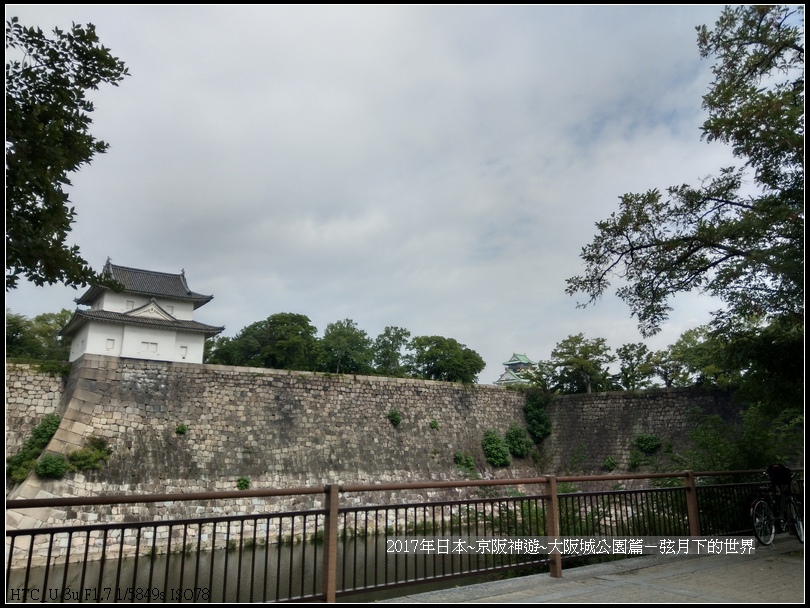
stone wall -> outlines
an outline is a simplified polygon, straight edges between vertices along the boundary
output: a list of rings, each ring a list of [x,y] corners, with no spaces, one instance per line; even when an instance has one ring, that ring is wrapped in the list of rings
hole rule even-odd
[[[621,468],[628,466],[634,437],[639,433],[654,434],[677,450],[685,448],[690,410],[696,407],[728,417],[735,415],[726,396],[683,390],[656,390],[635,394],[617,393],[559,396],[548,407],[553,429],[539,462],[515,460],[509,469],[493,469],[487,465],[480,445],[485,430],[492,428],[504,433],[513,422],[524,424],[522,393],[490,385],[466,385],[417,380],[346,376],[264,369],[147,361],[90,355],[77,360],[63,392],[60,380],[45,376],[37,379],[27,366],[7,366],[7,454],[22,443],[42,414],[59,410],[63,421],[47,450],[64,454],[81,447],[90,435],[105,437],[114,453],[102,471],[71,473],[62,481],[29,480],[6,497],[233,490],[240,476],[249,478],[253,487],[289,488],[330,483],[369,483],[459,479],[453,456],[459,450],[473,456],[482,477],[528,477],[551,473],[602,473],[603,460],[610,455]],[[401,411],[402,422],[395,428],[386,416],[392,408]],[[180,424],[186,427],[185,435],[175,432]]]
[[[59,411],[60,402],[65,391],[65,381],[60,377],[41,373],[36,365],[24,364],[7,365],[5,394],[6,406],[6,456],[16,453],[45,415]]]

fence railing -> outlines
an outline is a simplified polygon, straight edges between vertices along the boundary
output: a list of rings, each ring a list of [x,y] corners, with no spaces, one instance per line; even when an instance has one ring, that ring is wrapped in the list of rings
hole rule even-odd
[[[15,500],[6,501],[6,510],[60,509],[142,503],[202,503],[248,498],[266,503],[266,513],[153,521],[114,522],[7,530],[6,601],[173,602],[257,602],[308,600],[335,601],[336,597],[391,589],[396,587],[531,568],[547,568],[551,576],[560,576],[566,559],[558,554],[497,554],[473,551],[438,550],[445,539],[482,539],[546,537],[717,536],[751,533],[746,501],[759,485],[758,471],[587,476],[549,476],[528,479],[460,481],[373,485],[336,485],[278,490],[251,490],[235,492]],[[461,489],[469,495],[462,499],[353,506],[341,505],[341,497],[360,495],[367,503],[384,503],[390,491]],[[650,488],[560,493],[558,484],[564,482],[588,484],[645,479]],[[324,508],[273,512],[273,497],[313,495]],[[701,485],[700,480],[721,478],[730,482]]]

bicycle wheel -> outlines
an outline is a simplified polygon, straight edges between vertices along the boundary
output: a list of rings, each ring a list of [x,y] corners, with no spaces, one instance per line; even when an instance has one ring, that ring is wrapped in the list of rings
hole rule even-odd
[[[764,545],[768,545],[772,544],[776,533],[774,516],[771,508],[765,500],[761,499],[757,499],[754,503],[751,510],[755,537]]]
[[[792,497],[788,504],[788,514],[789,520],[800,543],[803,543],[804,539],[803,516],[800,507]]]

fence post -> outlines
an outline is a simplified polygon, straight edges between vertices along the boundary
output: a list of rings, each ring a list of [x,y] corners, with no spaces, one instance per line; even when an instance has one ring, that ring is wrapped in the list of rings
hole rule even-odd
[[[548,489],[550,498],[550,505],[546,512],[546,516],[548,532],[549,537],[555,538],[559,538],[560,534],[559,515],[559,506],[557,480],[556,476],[546,476]],[[549,560],[550,576],[557,578],[562,576],[561,554],[559,550],[555,553],[549,553]]]
[[[684,482],[686,498],[687,514],[690,536],[698,538],[701,534],[695,477],[693,471],[686,471]]]
[[[326,602],[334,603],[336,599],[337,557],[338,523],[339,495],[340,487],[334,484],[327,484],[325,488],[325,501],[326,513],[324,525],[323,570],[323,592]]]

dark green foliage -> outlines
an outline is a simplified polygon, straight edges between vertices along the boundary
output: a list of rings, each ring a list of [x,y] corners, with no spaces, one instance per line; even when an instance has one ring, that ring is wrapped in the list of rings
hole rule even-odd
[[[324,335],[320,341],[321,359],[320,369],[327,372],[349,374],[371,374],[373,355],[372,342],[364,330],[360,329],[352,319],[345,319],[327,325]]]
[[[54,38],[47,38],[39,28],[23,27],[15,16],[6,25],[6,290],[15,289],[21,276],[38,285],[61,283],[71,286],[97,282],[106,283],[80,256],[78,247],[66,244],[75,213],[64,187],[71,185],[68,176],[108,149],[108,144],[93,137],[89,130],[94,105],[85,95],[103,83],[115,86],[128,74],[127,68],[100,43],[93,25],[73,25],[70,31],[53,30]]]
[[[478,353],[453,339],[439,336],[421,336],[413,339],[410,344],[411,352],[405,357],[409,375],[414,377],[440,381],[470,383],[476,382],[478,374],[484,369],[485,363]]]
[[[550,419],[546,411],[546,406],[551,400],[551,396],[547,393],[537,388],[531,388],[526,391],[524,410],[527,422],[527,430],[532,439],[536,444],[540,444],[544,439],[550,435],[552,430]]]
[[[554,370],[554,388],[560,392],[569,394],[578,393],[603,392],[615,389],[609,369],[609,365],[615,360],[604,338],[587,339],[581,333],[568,337],[557,344],[551,354],[550,362]]]
[[[474,459],[469,455],[459,450],[454,453],[454,463],[458,469],[465,477],[473,479],[478,479],[479,477]]]
[[[524,458],[528,456],[533,446],[532,442],[529,438],[526,429],[514,422],[507,431],[505,436],[505,440],[510,454],[518,458]]]
[[[685,452],[672,455],[673,464],[678,468],[704,471],[741,470],[763,468],[775,462],[783,462],[792,467],[802,467],[804,444],[804,413],[797,409],[787,409],[774,418],[764,406],[751,406],[743,414],[741,424],[733,424],[723,421],[719,416],[706,414],[695,410],[690,421],[693,427],[689,434],[691,448]]]
[[[618,379],[621,388],[630,391],[641,390],[653,386],[652,378],[655,374],[655,368],[652,362],[652,354],[644,343],[629,343],[616,349],[616,353],[619,360],[620,370]]]
[[[44,361],[38,365],[38,370],[51,376],[59,376],[66,379],[70,374],[72,367],[71,363],[66,363],[62,361]]]
[[[386,416],[390,423],[395,427],[399,425],[402,419],[402,415],[400,411],[396,409],[393,409],[388,412]]]
[[[188,429],[186,425],[182,423],[176,426],[175,433],[178,435],[184,435],[187,433]]]
[[[505,439],[495,430],[490,429],[485,431],[482,443],[483,452],[487,461],[491,466],[500,468],[509,466],[511,463],[510,453]]]
[[[88,470],[101,469],[103,464],[107,462],[112,453],[105,439],[98,437],[89,437],[84,447],[69,454],[68,459],[71,469],[80,470]]]
[[[430,428],[434,430],[439,430],[439,426],[438,421],[434,419],[435,420],[431,420],[430,424]]]
[[[53,479],[61,479],[71,467],[62,455],[45,454],[34,464],[34,471],[39,477]]]
[[[661,445],[661,440],[657,437],[653,435],[643,434],[638,434],[633,441],[634,446],[644,454],[649,455],[653,454]]]
[[[316,336],[317,331],[307,316],[293,313],[277,313],[262,321],[254,323],[242,329],[234,338],[218,337],[206,341],[205,362],[228,365],[311,371],[317,371],[320,352],[319,342]]]
[[[606,471],[611,472],[615,470],[617,466],[615,459],[609,456],[604,459],[603,463],[603,467]]]
[[[60,330],[66,325],[73,315],[72,311],[64,309],[57,313],[44,313],[36,316],[32,320],[22,315],[16,314],[6,309],[6,358],[33,360],[47,360],[52,365],[69,360],[69,342],[58,335]]]
[[[19,483],[25,480],[40,455],[58,429],[61,417],[53,413],[45,416],[41,422],[32,432],[32,436],[27,440],[16,454],[7,459],[7,475],[12,482]]]
[[[251,485],[250,478],[242,476],[237,481],[237,489],[243,491],[249,489]]]
[[[375,340],[373,346],[373,358],[376,374],[391,377],[404,377],[407,372],[402,360],[411,335],[409,331],[401,327],[388,326]]]

